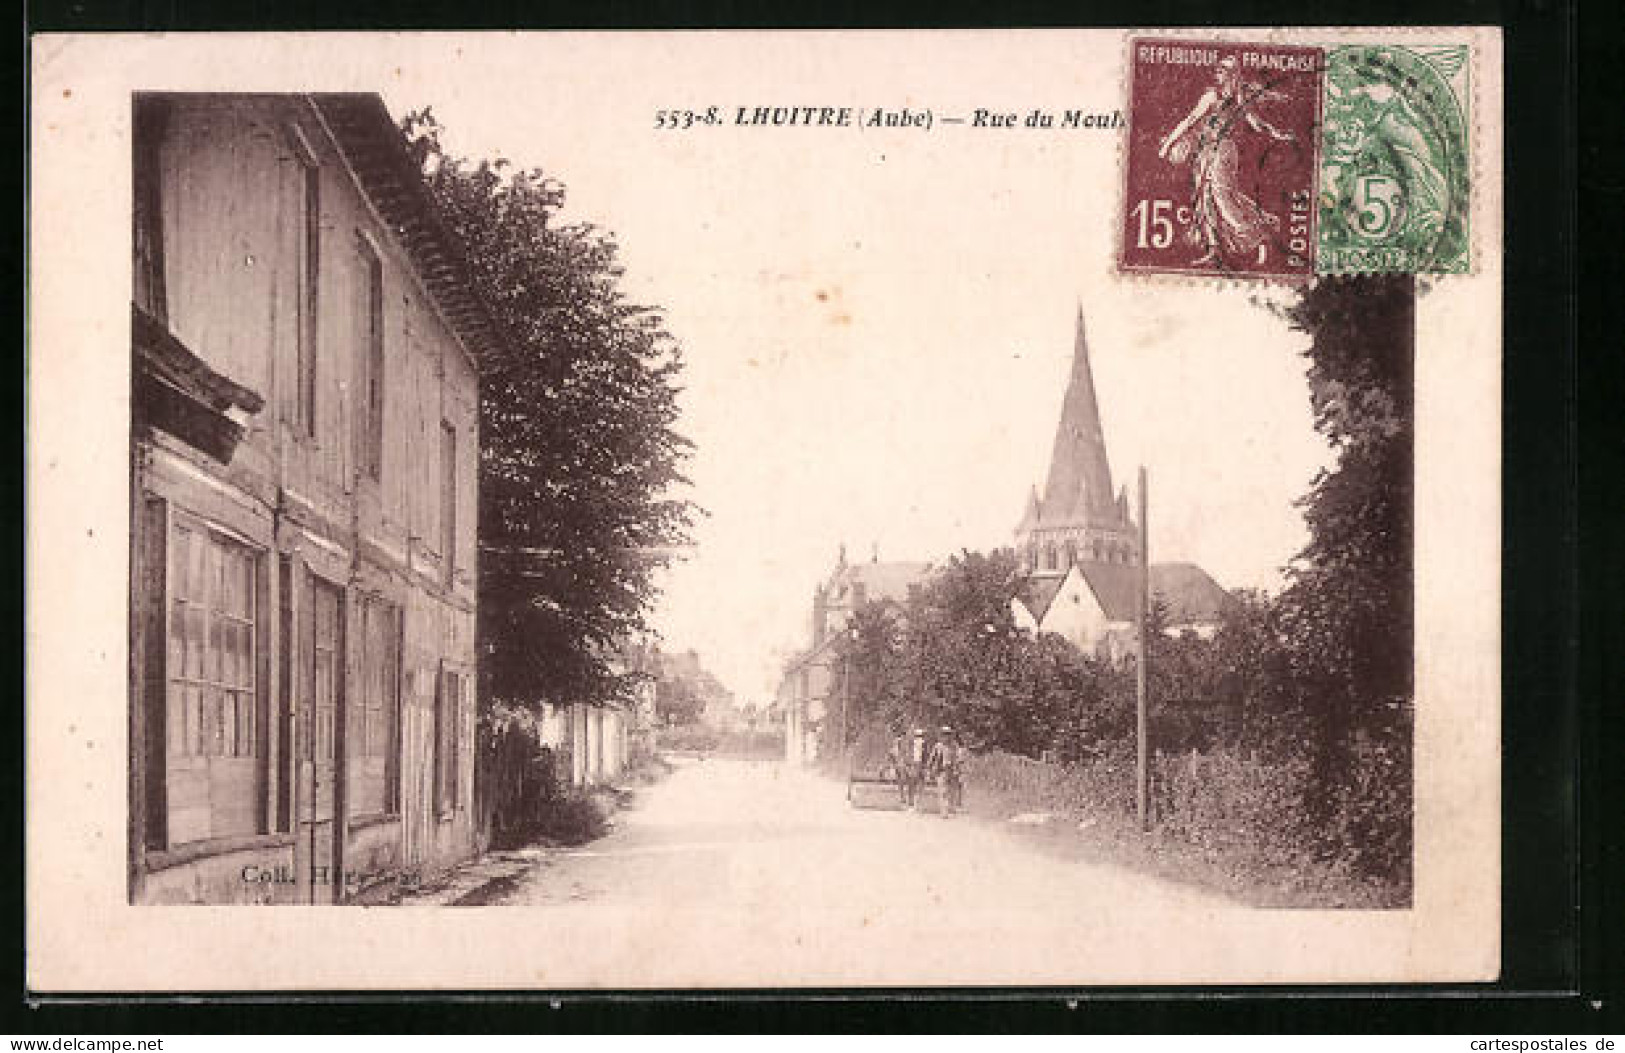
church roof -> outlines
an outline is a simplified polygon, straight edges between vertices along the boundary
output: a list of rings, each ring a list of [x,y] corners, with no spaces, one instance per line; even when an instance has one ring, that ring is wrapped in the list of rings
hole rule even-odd
[[[1139,567],[1128,564],[1091,563],[1080,564],[1078,568],[1093,591],[1108,619],[1115,621],[1134,621],[1136,607]]]
[[[1169,620],[1174,624],[1182,624],[1218,621],[1233,600],[1229,593],[1199,566],[1184,561],[1151,565],[1150,583],[1153,596],[1162,599],[1168,606]]]
[[[849,600],[852,584],[862,584],[866,601],[873,602],[890,600],[899,603],[907,602],[910,585],[923,583],[931,571],[932,564],[928,562],[873,562],[849,564],[838,570],[832,582],[836,603],[839,607]]]
[[[1043,525],[1119,524],[1120,519],[1109,467],[1082,316],[1081,306],[1078,313],[1073,363],[1052,450],[1049,472],[1041,503]]]
[[[1041,577],[1027,577],[1021,582],[1017,596],[1036,621],[1042,622],[1050,607],[1065,581],[1065,576],[1050,575]]]
[[[1232,598],[1205,570],[1191,563],[1176,562],[1151,565],[1149,583],[1153,603],[1160,599],[1167,605],[1169,623],[1179,625],[1218,621]],[[1136,565],[1085,562],[1075,565],[1110,621],[1133,623],[1135,615],[1139,569]],[[1042,621],[1065,581],[1065,575],[1028,576],[1021,583],[1017,595],[1037,621]]]

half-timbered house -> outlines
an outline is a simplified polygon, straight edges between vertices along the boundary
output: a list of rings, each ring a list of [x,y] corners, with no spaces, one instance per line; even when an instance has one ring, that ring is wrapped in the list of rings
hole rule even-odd
[[[133,902],[342,902],[387,875],[437,868],[473,854],[479,846],[473,811],[478,403],[477,355],[496,338],[399,130],[377,95],[141,95],[134,99],[129,889]]]

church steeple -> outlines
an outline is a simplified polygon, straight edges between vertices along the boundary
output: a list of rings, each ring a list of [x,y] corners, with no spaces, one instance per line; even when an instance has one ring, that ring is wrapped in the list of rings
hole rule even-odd
[[[1034,529],[1039,525],[1041,518],[1041,508],[1037,489],[1034,485],[1030,489],[1028,501],[1022,518],[1017,528],[1018,532]]]
[[[1117,521],[1115,495],[1109,468],[1080,304],[1078,309],[1074,354],[1068,386],[1055,436],[1048,478],[1041,504],[1046,523],[1084,524]]]
[[[1125,500],[1113,487],[1080,303],[1078,310],[1073,359],[1042,498],[1033,491],[1015,534],[1025,564],[1036,573],[1063,571],[1072,562],[1136,563],[1138,546]]]

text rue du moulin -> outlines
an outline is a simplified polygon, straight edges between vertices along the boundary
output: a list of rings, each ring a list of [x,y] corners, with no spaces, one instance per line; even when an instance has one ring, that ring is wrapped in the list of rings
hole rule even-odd
[[[1022,111],[978,107],[962,114],[938,114],[929,108],[909,107],[787,106],[768,105],[657,110],[654,127],[665,129],[724,126],[773,127],[909,128],[930,129],[938,123],[988,129],[1121,129],[1126,125],[1121,110],[1064,109],[1060,110],[1033,109]]]

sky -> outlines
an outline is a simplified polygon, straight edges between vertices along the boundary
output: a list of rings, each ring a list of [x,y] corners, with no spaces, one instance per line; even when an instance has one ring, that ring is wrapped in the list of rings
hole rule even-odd
[[[1257,287],[1114,276],[1111,264],[1122,193],[1116,132],[1049,129],[740,127],[731,123],[737,107],[808,105],[953,113],[1118,109],[1121,42],[1112,32],[842,34],[495,37],[468,55],[405,38],[382,92],[394,115],[432,105],[452,152],[541,167],[568,187],[566,214],[616,233],[632,300],[661,306],[687,358],[680,429],[696,444],[689,495],[706,510],[690,557],[664,575],[654,618],[668,649],[694,648],[743,703],[769,700],[785,656],[807,643],[811,594],[845,543],[849,557],[943,561],[955,551],[1009,545],[1030,485],[1042,484],[1072,355],[1075,318],[1083,310],[1114,482],[1131,486],[1138,465],[1149,470],[1151,558],[1198,562],[1226,587],[1271,587],[1306,537],[1295,502],[1330,455],[1311,425],[1301,352],[1308,341],[1255,300],[1283,295]],[[717,105],[723,125],[656,129],[657,110]]]

